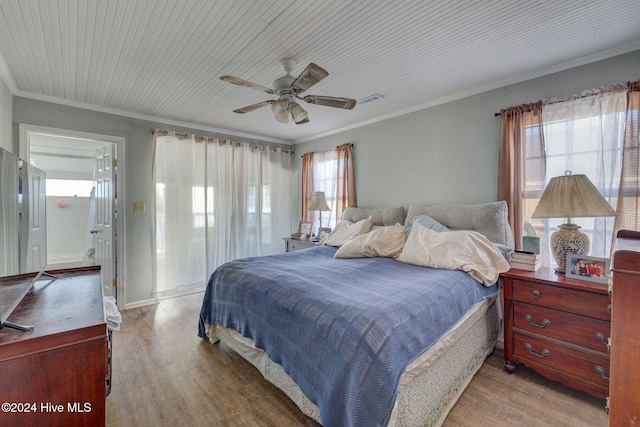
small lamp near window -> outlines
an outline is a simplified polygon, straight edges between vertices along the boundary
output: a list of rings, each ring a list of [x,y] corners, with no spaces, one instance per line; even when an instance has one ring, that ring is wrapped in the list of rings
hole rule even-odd
[[[324,192],[313,192],[311,200],[307,208],[308,211],[319,211],[320,218],[319,219],[319,230],[322,229],[322,211],[331,211],[331,209],[328,205],[326,201]]]
[[[571,223],[571,218],[582,217],[598,217],[615,216],[616,212],[585,175],[572,175],[570,171],[566,171],[564,176],[555,177],[551,179],[544,191],[533,213],[531,218],[567,218],[566,223],[559,226],[560,229],[551,235],[551,250],[555,261],[558,266],[555,270],[560,273],[566,273],[566,258],[567,254],[587,255],[590,248],[590,243],[587,235],[579,231],[580,226]]]

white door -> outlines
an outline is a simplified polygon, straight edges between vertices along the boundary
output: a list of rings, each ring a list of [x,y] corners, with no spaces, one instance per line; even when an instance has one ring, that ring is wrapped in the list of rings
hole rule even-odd
[[[96,265],[101,265],[101,272],[103,288],[105,295],[117,296],[116,291],[116,261],[116,214],[115,210],[116,186],[116,144],[106,142],[100,149],[96,150],[95,192],[96,198],[96,227],[92,231],[96,237],[96,248],[95,257]]]
[[[46,234],[45,221],[46,217],[45,188],[45,172],[25,162],[20,162],[20,179],[21,179],[18,204],[18,208],[22,230],[21,242],[20,273],[41,271],[46,265]]]

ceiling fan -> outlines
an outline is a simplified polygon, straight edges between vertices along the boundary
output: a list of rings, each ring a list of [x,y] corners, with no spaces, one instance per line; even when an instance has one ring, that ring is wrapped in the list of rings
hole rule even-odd
[[[329,72],[311,62],[297,78],[291,74],[296,65],[296,61],[291,58],[283,58],[280,63],[286,74],[273,82],[273,89],[231,76],[221,76],[220,79],[234,84],[280,96],[277,100],[269,100],[234,110],[235,113],[243,114],[265,106],[270,105],[275,117],[279,122],[287,123],[290,114],[296,124],[309,123],[308,112],[304,110],[296,100],[301,99],[311,104],[347,109],[353,109],[357,101],[353,99],[313,95],[307,95],[301,98],[300,94],[328,76]]]

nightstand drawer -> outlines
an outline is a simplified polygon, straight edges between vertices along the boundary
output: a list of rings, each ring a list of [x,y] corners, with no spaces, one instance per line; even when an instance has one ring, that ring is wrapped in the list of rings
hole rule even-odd
[[[610,333],[610,323],[608,322],[560,311],[551,310],[533,305],[515,302],[513,327],[560,340],[607,354],[608,350],[607,343]]]
[[[316,243],[309,241],[304,241],[291,239],[287,241],[287,251],[290,251],[288,252],[304,249],[311,248],[317,246],[317,243]]]
[[[609,311],[610,301],[608,296],[558,287],[546,285],[515,279],[513,281],[513,299],[519,301],[539,306],[547,307],[572,313],[574,313],[599,319],[606,321],[610,321],[611,316]]]
[[[522,359],[526,359],[536,364],[540,364],[591,382],[605,387],[609,387],[609,359],[592,354],[579,351],[554,343],[535,338],[531,336],[516,333],[514,336],[514,354]]]

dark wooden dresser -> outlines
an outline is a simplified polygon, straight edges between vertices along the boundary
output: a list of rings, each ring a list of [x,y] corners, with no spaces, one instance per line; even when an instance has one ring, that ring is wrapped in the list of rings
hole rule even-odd
[[[611,327],[610,303],[608,285],[569,278],[548,268],[542,268],[534,272],[513,269],[501,275],[504,280],[505,321],[504,355],[506,372],[513,372],[517,363],[522,363],[548,378],[604,399],[609,395],[609,365],[608,342]]]
[[[8,320],[14,323],[34,326],[33,331],[23,332],[7,328],[0,329],[0,418],[0,426],[103,426],[105,422],[106,390],[105,383],[107,372],[108,342],[99,267],[88,269],[53,271],[58,279],[47,284],[41,281],[30,291],[16,308]]]
[[[612,312],[611,357],[611,380],[609,404],[609,423],[610,427],[629,426],[640,426],[640,232],[623,230],[618,233],[618,237],[613,257]]]

